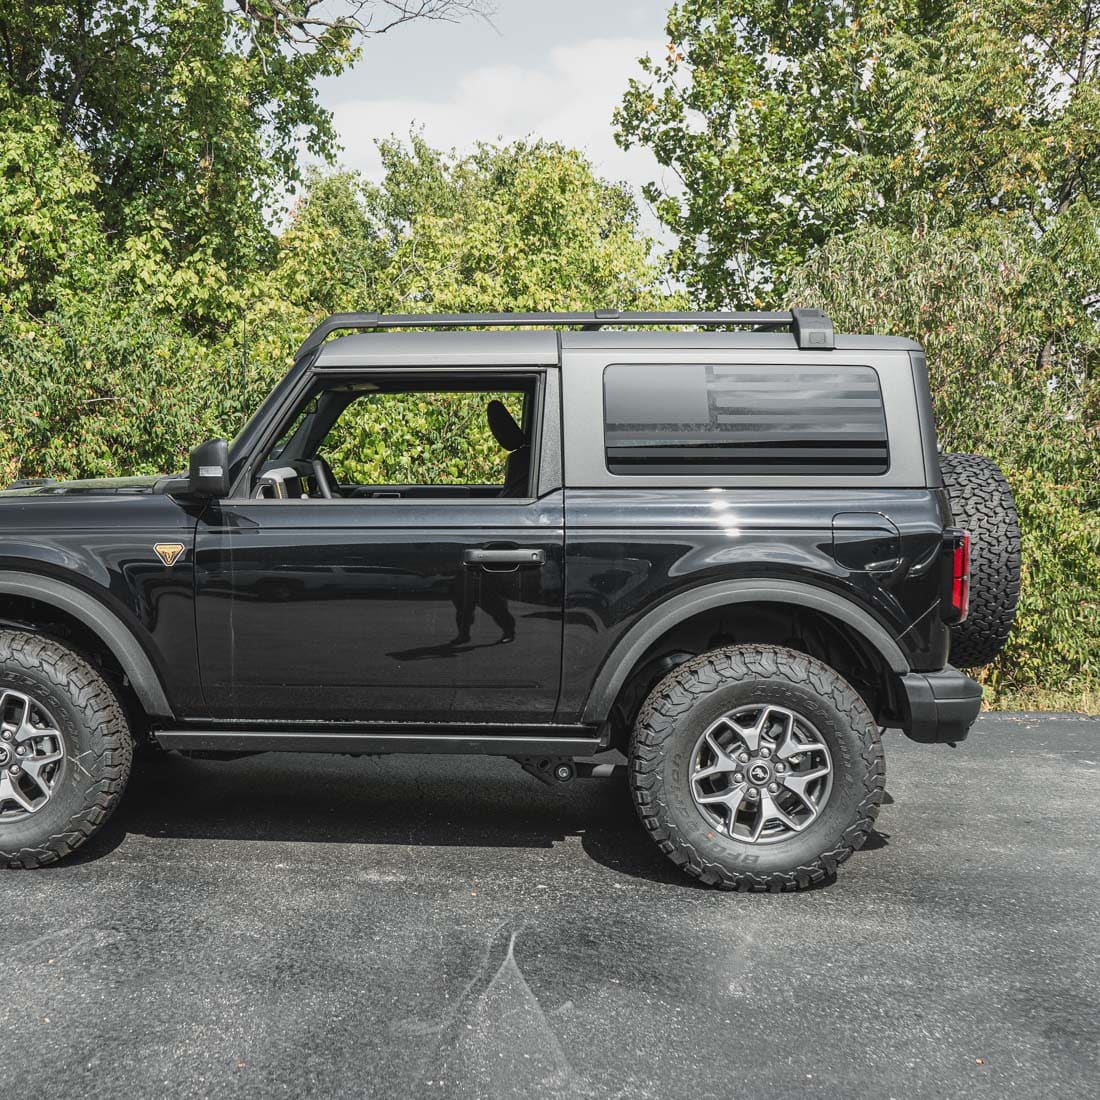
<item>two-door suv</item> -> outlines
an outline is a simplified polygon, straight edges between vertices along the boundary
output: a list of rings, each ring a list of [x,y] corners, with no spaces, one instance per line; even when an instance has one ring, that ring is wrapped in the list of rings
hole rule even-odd
[[[124,793],[135,748],[148,744],[210,758],[273,751],[361,754],[416,752],[508,755],[547,784],[609,774],[623,757],[641,823],[675,863],[706,884],[787,890],[822,881],[869,835],[884,791],[883,730],[895,729],[926,744],[962,741],[980,709],[981,688],[949,663],[975,668],[996,656],[1012,624],[1019,585],[1019,536],[1011,494],[995,464],[982,457],[938,454],[924,353],[915,342],[892,337],[835,335],[825,314],[801,309],[778,313],[640,314],[334,315],[308,336],[289,371],[234,440],[197,445],[186,476],[22,483],[0,494],[0,864],[33,868],[67,855],[98,830]],[[485,462],[439,475],[438,449],[460,455],[475,425]]]

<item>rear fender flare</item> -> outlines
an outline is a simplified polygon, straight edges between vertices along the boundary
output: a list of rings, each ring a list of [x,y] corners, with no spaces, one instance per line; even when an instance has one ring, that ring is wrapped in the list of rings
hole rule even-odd
[[[892,672],[902,676],[910,671],[910,665],[899,645],[886,629],[866,611],[845,598],[827,590],[798,581],[745,579],[710,583],[672,597],[645,615],[621,638],[605,660],[590,691],[582,719],[586,723],[599,723],[607,718],[623,685],[646,651],[669,630],[697,614],[720,607],[753,602],[785,603],[822,612],[844,623],[858,633],[883,659]]]

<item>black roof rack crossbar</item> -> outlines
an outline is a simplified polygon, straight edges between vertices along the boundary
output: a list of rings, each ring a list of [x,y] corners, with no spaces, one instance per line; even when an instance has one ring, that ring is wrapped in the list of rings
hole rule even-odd
[[[832,322],[821,310],[797,309],[779,312],[623,312],[615,310],[597,310],[592,312],[444,314],[385,314],[358,312],[334,314],[319,324],[302,343],[295,356],[297,362],[316,352],[327,338],[335,332],[401,328],[414,328],[579,326],[585,331],[596,331],[606,326],[749,326],[765,332],[789,327],[800,348],[829,349],[834,347]]]

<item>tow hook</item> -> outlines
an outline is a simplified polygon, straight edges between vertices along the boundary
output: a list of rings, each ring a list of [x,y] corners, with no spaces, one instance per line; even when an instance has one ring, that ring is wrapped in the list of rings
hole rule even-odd
[[[607,778],[612,776],[617,768],[621,768],[626,765],[607,763],[575,762],[572,758],[556,756],[528,756],[513,758],[524,770],[548,786],[556,786],[572,782],[576,778]]]

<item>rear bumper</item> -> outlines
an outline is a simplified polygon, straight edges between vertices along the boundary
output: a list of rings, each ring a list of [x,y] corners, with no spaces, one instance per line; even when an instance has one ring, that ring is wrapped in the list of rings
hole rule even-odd
[[[979,684],[949,664],[943,671],[928,673],[911,673],[900,677],[908,706],[908,722],[903,728],[908,737],[922,743],[954,743],[965,739],[981,708],[982,689]]]

